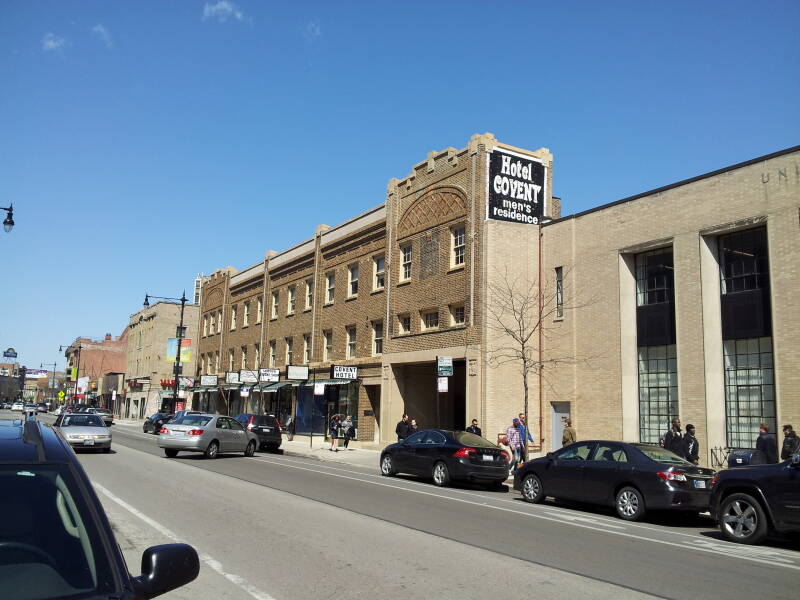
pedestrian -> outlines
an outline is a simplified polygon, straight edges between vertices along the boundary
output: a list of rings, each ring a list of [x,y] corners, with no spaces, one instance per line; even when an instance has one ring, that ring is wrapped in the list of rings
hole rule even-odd
[[[572,426],[572,421],[568,417],[565,421],[565,425],[562,436],[562,447],[568,445],[577,441],[576,431]]]
[[[681,422],[679,418],[674,418],[672,421],[672,428],[666,433],[661,441],[661,446],[684,459],[683,436],[681,429]]]
[[[687,424],[685,431],[686,431],[683,440],[683,457],[694,465],[699,465],[699,452],[700,446],[699,442],[695,436],[695,427],[691,424]]]
[[[522,459],[522,445],[523,445],[521,433],[522,425],[518,418],[514,418],[511,426],[507,428],[506,434],[509,446],[512,452],[513,467],[513,471],[515,474]]]
[[[781,454],[781,460],[786,460],[796,453],[800,453],[800,438],[798,437],[791,424],[787,424],[783,426],[784,441],[782,445]]]
[[[513,451],[508,444],[508,439],[506,433],[499,433],[498,436],[498,446],[501,450],[507,454],[509,463],[509,476],[511,473],[514,465],[513,458]]]
[[[777,446],[776,441],[773,435],[769,433],[769,425],[766,423],[760,423],[759,434],[756,443],[756,449],[762,451],[766,457],[767,463],[777,463]]]
[[[471,426],[466,429],[467,432],[480,436],[482,436],[482,433],[480,427],[479,428],[477,419],[473,419],[471,423]]]
[[[354,427],[352,419],[350,415],[347,415],[345,419],[341,425],[342,430],[344,439],[343,445],[345,449],[348,448],[349,441],[354,438]]]
[[[417,432],[419,428],[416,420],[412,419],[409,426],[409,435],[410,435]]]
[[[338,452],[338,447],[336,447],[336,441],[338,437],[339,428],[341,423],[340,421],[340,417],[338,414],[334,414],[329,424],[329,434],[331,442],[331,446],[328,450]]]
[[[408,414],[403,414],[400,422],[396,426],[396,431],[397,439],[398,443],[401,442],[410,435],[410,425],[408,421]]]

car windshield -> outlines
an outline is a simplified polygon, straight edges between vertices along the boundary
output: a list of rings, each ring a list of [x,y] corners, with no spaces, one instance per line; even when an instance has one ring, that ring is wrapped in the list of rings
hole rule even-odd
[[[63,598],[76,599],[93,597],[111,592],[115,586],[113,573],[103,550],[104,546],[90,512],[79,492],[73,494],[71,490],[79,490],[69,468],[64,465],[27,465],[0,465],[0,487],[3,491],[0,501],[0,538],[3,550],[0,565],[0,579],[3,583],[3,598],[12,600],[18,598]]]
[[[65,416],[61,424],[62,427],[73,426],[94,426],[103,427],[105,426],[101,418],[95,415],[87,414],[74,414]]]
[[[203,415],[185,415],[172,422],[171,424],[176,425],[186,425],[205,426],[211,421],[212,417]]]
[[[648,457],[656,462],[664,464],[669,464],[690,465],[693,464],[680,457],[669,450],[653,445],[635,445],[634,447],[640,451]]]
[[[459,442],[467,446],[487,448],[497,448],[497,446],[491,442],[475,434],[463,431],[457,432],[449,432],[449,434]]]

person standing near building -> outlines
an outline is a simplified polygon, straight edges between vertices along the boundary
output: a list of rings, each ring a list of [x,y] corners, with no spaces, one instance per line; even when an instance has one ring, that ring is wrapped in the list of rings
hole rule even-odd
[[[511,474],[514,467],[514,458],[513,451],[508,444],[507,433],[502,433],[498,435],[498,440],[497,444],[500,449],[508,455],[509,459],[509,475]]]
[[[522,426],[518,418],[514,418],[511,426],[507,429],[506,434],[509,446],[512,452],[513,467],[513,471],[515,474],[522,459],[522,436],[521,434]]]
[[[397,441],[401,442],[410,435],[410,425],[408,422],[408,414],[403,414],[401,421],[396,425],[396,429]]]
[[[692,424],[687,424],[686,431],[683,441],[683,457],[694,465],[699,465],[699,452],[700,446],[699,442],[695,436],[695,428]]]
[[[344,438],[343,447],[348,449],[349,441],[354,438],[354,431],[353,422],[351,416],[347,415],[341,426]]]
[[[523,451],[522,456],[523,460],[527,456],[527,452],[525,452],[525,448],[528,442],[535,445],[535,441],[530,433],[527,429],[527,426],[524,413],[520,413],[518,417],[520,425],[520,435],[521,435]]]
[[[664,448],[683,458],[684,458],[683,437],[681,429],[681,422],[679,418],[674,418],[672,421],[672,428],[665,434],[661,444]]]
[[[760,423],[759,434],[756,443],[756,449],[764,453],[768,463],[777,463],[777,446],[775,438],[772,434],[769,433],[769,425],[766,423]]]
[[[338,414],[334,414],[329,424],[329,432],[331,443],[330,451],[334,451],[338,452],[338,448],[334,446],[336,446],[336,441],[338,437],[338,433],[340,425],[340,417]]]
[[[480,427],[479,428],[477,419],[473,419],[470,426],[465,430],[468,432],[482,437],[482,433]]]
[[[787,424],[783,426],[784,441],[782,445],[781,454],[781,460],[787,460],[794,454],[800,452],[800,438],[798,437],[791,424]]]
[[[572,421],[568,417],[565,421],[565,425],[562,436],[562,447],[573,443],[577,441],[576,431],[572,426]]]
[[[417,432],[419,429],[416,419],[411,419],[410,424],[408,430],[408,435],[411,435]]]

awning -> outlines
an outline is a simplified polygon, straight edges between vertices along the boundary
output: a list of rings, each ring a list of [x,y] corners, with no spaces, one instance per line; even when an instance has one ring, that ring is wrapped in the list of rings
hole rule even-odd
[[[276,382],[265,386],[263,385],[259,387],[262,392],[274,392],[281,388],[293,384],[287,381],[283,381],[281,382]]]
[[[241,386],[238,384],[235,385],[231,384],[227,384],[229,385],[224,385],[223,384],[222,389],[229,390],[236,390],[240,389]]]
[[[309,386],[313,386],[314,384],[337,385],[345,385],[353,382],[355,380],[347,379],[319,379],[315,380],[306,380],[305,385]]]

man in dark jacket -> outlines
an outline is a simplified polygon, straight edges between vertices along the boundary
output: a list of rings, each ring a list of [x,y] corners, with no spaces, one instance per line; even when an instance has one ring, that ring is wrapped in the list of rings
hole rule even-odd
[[[794,454],[800,452],[800,439],[794,430],[792,425],[788,424],[783,426],[784,439],[781,451],[781,460],[787,460]]]
[[[398,442],[401,442],[410,435],[410,426],[408,422],[408,414],[403,414],[401,421],[397,423],[396,430],[397,438]]]
[[[662,441],[662,444],[664,448],[671,451],[680,457],[684,457],[683,436],[681,429],[681,422],[679,418],[674,418],[672,421],[672,427],[665,435]]]
[[[761,423],[756,444],[756,449],[764,453],[768,463],[777,463],[777,446],[775,438],[772,434],[769,433],[769,425],[765,423]]]
[[[699,464],[699,449],[700,447],[699,442],[695,436],[695,427],[688,423],[686,427],[686,432],[683,439],[683,455],[685,459],[695,465]]]
[[[467,427],[466,431],[470,433],[472,433],[479,436],[482,436],[482,433],[480,427],[479,428],[477,419],[473,419],[470,427]]]

